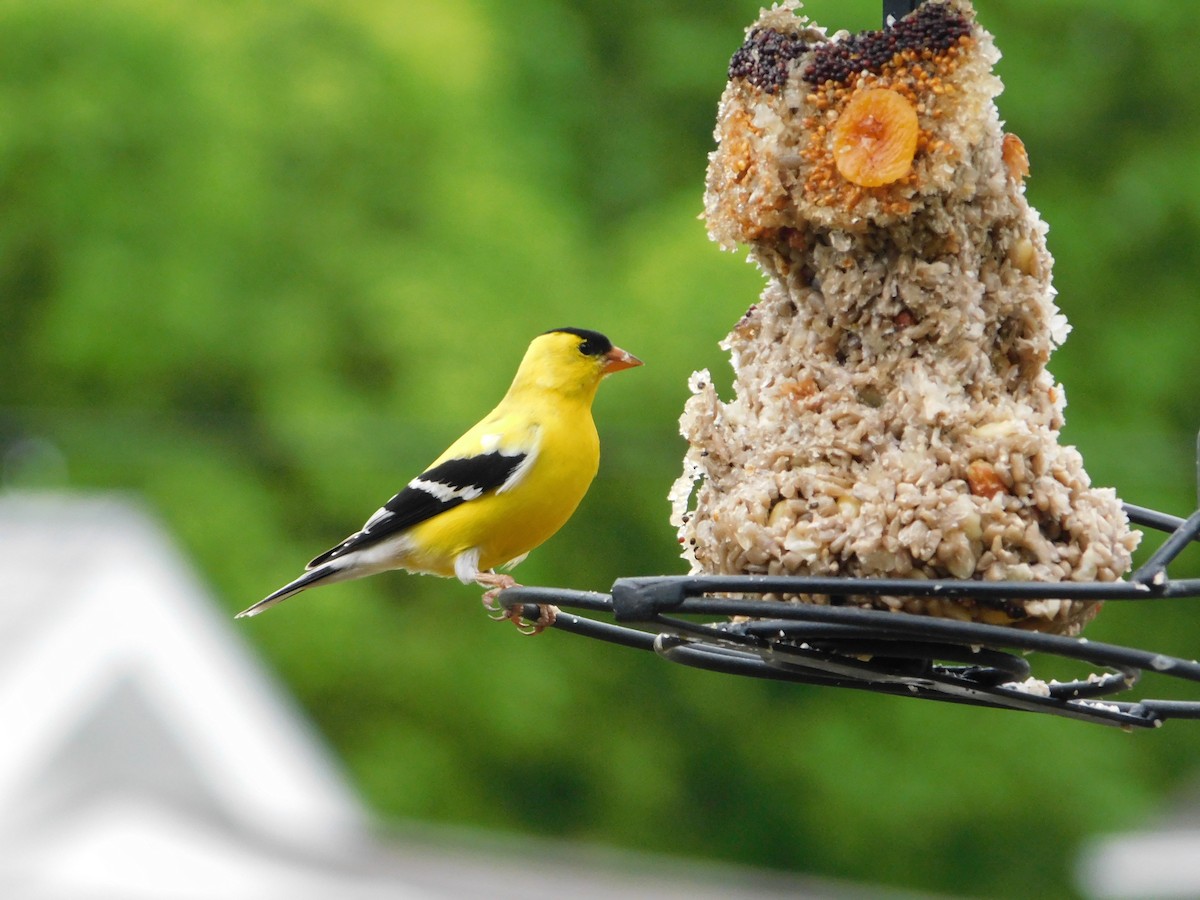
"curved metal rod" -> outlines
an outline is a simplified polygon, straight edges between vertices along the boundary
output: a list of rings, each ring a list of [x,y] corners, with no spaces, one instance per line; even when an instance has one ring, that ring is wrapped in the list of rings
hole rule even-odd
[[[823,686],[843,687],[901,696],[1002,709],[1045,713],[1106,725],[1124,727],[1157,727],[1166,716],[1182,717],[1183,711],[1175,712],[1166,708],[1127,703],[1098,703],[1088,700],[1064,700],[1050,696],[1042,696],[1013,688],[980,686],[938,676],[915,680],[907,678],[877,679],[873,671],[855,671],[853,665],[831,663],[828,671],[818,672],[767,662],[747,652],[693,642],[671,635],[660,635],[654,647],[659,655],[673,662],[720,673],[792,681]],[[1200,704],[1196,704],[1196,717],[1200,717]]]
[[[1145,699],[1134,703],[1099,699],[1134,687],[1144,670],[1200,683],[1200,663],[1118,645],[1001,626],[858,607],[745,598],[747,594],[816,594],[830,597],[834,604],[850,595],[944,596],[1013,602],[1036,599],[1158,599],[1200,596],[1200,579],[1169,579],[1165,569],[1186,546],[1200,540],[1200,510],[1185,519],[1126,504],[1125,509],[1132,523],[1170,533],[1168,539],[1128,581],[1097,583],[995,582],[828,577],[670,576],[617,579],[610,594],[537,587],[514,587],[499,594],[500,604],[533,620],[541,604],[562,607],[552,628],[653,653],[673,662],[720,673],[863,690],[994,708],[1046,713],[1126,728],[1159,726],[1168,718],[1200,719],[1200,702]],[[1027,651],[1056,656],[1110,670],[1081,680],[1045,683],[1032,678]],[[621,622],[650,626],[653,631],[596,621],[570,610],[606,614]],[[703,616],[711,621],[697,622],[683,616]]]

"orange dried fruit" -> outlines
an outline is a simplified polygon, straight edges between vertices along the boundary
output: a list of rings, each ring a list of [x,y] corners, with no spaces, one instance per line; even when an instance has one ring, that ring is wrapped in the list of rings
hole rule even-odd
[[[1004,135],[1002,143],[1002,158],[1010,178],[1014,181],[1023,181],[1030,171],[1029,158],[1023,143],[1017,135],[1010,133]]]
[[[834,162],[839,173],[851,183],[864,187],[875,187],[890,184],[910,173],[917,147],[919,128],[917,114],[912,104],[898,92],[883,87],[858,91],[850,100],[834,125],[832,132]]]
[[[819,392],[818,384],[811,376],[807,376],[799,381],[788,381],[781,384],[780,389],[782,393],[795,402],[801,402],[813,396]]]
[[[1007,492],[1007,488],[1002,477],[990,463],[983,460],[977,459],[968,464],[966,476],[970,492],[975,495],[990,499],[1000,493]]]

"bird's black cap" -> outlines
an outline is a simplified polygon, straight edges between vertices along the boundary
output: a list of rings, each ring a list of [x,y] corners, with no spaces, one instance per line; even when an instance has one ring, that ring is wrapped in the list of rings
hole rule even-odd
[[[559,333],[565,333],[574,335],[583,339],[580,348],[581,352],[588,355],[602,356],[610,352],[613,348],[612,342],[603,334],[593,330],[565,327],[552,329],[544,334]]]

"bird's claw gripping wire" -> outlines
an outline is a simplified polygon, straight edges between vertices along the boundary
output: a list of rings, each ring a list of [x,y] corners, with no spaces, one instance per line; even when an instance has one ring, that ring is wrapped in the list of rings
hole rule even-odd
[[[511,621],[522,634],[531,636],[539,634],[554,623],[559,611],[557,607],[549,604],[540,604],[538,618],[532,621],[525,618],[523,614],[523,606],[505,607],[497,599],[500,593],[508,587],[518,586],[514,583],[504,587],[496,587],[486,592],[482,598],[482,604],[493,621]]]
[[[536,636],[555,623],[559,611],[558,607],[550,604],[538,604],[539,615],[537,619],[531,621],[524,618],[515,607],[510,619],[522,634],[529,636]]]

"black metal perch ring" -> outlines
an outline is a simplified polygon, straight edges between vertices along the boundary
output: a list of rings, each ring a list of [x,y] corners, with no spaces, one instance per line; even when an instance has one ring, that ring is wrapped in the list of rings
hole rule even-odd
[[[560,607],[553,629],[653,652],[670,661],[722,673],[848,688],[988,707],[1046,713],[1125,728],[1159,726],[1168,718],[1200,718],[1200,701],[1143,700],[1117,702],[1106,698],[1135,687],[1144,671],[1200,683],[1200,663],[1143,650],[1008,627],[849,606],[708,596],[712,594],[794,594],[963,597],[1008,602],[1055,598],[1073,600],[1152,600],[1200,596],[1200,579],[1170,579],[1166,568],[1190,542],[1200,540],[1200,509],[1185,520],[1127,503],[1124,507],[1132,523],[1170,533],[1162,545],[1128,580],[1109,582],[998,582],[822,577],[727,576],[666,576],[617,579],[610,594],[539,587],[514,587],[499,594],[504,609],[535,619],[542,604]],[[1033,677],[1028,652],[1082,662],[1108,670],[1080,680],[1042,682]],[[653,632],[591,619],[573,611],[609,614],[616,622],[652,626]],[[695,622],[686,615],[738,617],[738,622]]]

